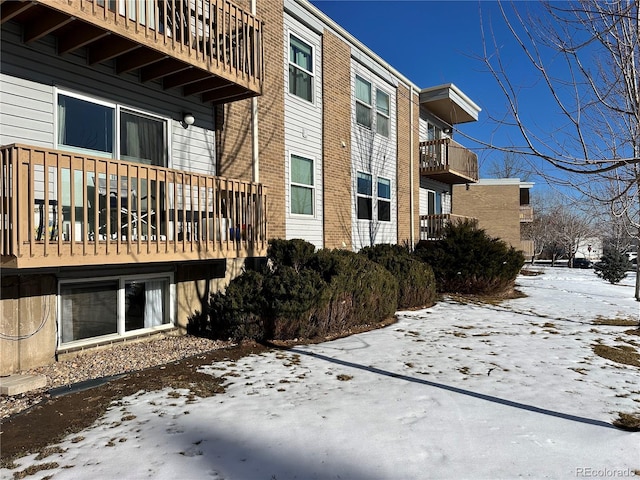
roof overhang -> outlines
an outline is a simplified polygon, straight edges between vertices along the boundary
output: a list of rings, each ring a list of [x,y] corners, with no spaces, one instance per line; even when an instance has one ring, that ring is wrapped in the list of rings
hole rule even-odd
[[[456,86],[451,84],[440,85],[420,90],[420,104],[436,116],[451,125],[477,121],[481,108],[477,105]]]

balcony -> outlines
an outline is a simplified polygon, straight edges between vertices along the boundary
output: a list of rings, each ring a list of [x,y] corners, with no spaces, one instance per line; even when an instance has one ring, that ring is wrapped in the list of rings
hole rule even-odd
[[[263,256],[267,249],[266,203],[265,187],[259,184],[147,165],[16,144],[0,147],[0,266],[4,268],[26,268],[178,261]]]
[[[452,222],[459,222],[470,221],[477,225],[478,220],[475,218],[452,214],[437,214],[433,215],[420,215],[420,240],[440,240],[443,236],[445,227]]]
[[[137,72],[141,82],[161,81],[164,89],[181,88],[183,96],[200,95],[202,102],[223,103],[259,95],[262,91],[263,73],[262,22],[227,0],[41,0],[19,1],[0,0],[0,23],[13,20],[23,25],[23,41],[28,44],[52,33],[57,39],[57,53],[61,55],[84,48],[89,65],[111,62],[117,74]]]
[[[478,181],[478,168],[477,155],[449,138],[433,140],[420,142],[420,174],[430,178],[450,185],[457,184],[474,183]]]
[[[533,222],[533,207],[529,205],[521,205],[520,207],[519,214],[520,222],[522,223],[526,223]]]

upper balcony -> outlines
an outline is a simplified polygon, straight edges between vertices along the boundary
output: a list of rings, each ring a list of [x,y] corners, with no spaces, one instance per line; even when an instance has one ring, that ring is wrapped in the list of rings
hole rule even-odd
[[[451,185],[455,184],[476,183],[479,177],[477,155],[449,138],[420,142],[420,174],[441,182]]]
[[[521,224],[522,223],[526,223],[533,222],[533,207],[530,205],[520,205],[519,216]]]
[[[267,247],[266,189],[260,184],[192,173],[149,165],[23,145],[8,145],[0,149],[0,268],[27,268],[155,262],[163,262],[265,256]]]
[[[200,95],[203,102],[224,103],[260,95],[263,83],[263,26],[260,20],[227,0],[39,0],[17,1],[0,0],[0,23],[12,20],[22,23],[24,43],[30,43],[50,34],[57,36],[57,53],[61,55],[84,48],[89,65],[112,61],[116,74],[139,72],[140,82],[161,81],[165,89],[180,88],[183,96]]]

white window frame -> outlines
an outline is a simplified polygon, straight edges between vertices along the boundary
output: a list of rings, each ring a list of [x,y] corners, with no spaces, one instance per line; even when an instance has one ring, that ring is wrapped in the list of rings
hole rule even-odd
[[[362,221],[373,221],[375,217],[374,212],[374,177],[371,173],[360,170],[356,171],[356,216],[357,220]],[[360,193],[358,189],[358,178],[359,174],[366,175],[370,177],[371,185],[371,192],[368,194],[364,193]],[[360,198],[367,199],[371,202],[371,206],[370,210],[371,218],[360,218],[359,200]]]
[[[390,137],[391,123],[390,119],[391,109],[391,95],[379,88],[376,88],[376,133],[385,137],[388,138]],[[388,112],[384,112],[379,109],[377,101],[379,95],[383,95],[387,98]],[[381,117],[385,118],[387,121],[387,129],[386,133],[380,131],[380,123],[378,119]]]
[[[375,216],[379,222],[387,223],[391,222],[392,217],[391,212],[392,203],[391,199],[392,195],[392,183],[390,178],[383,177],[381,176],[377,176],[376,181],[376,194],[377,199],[376,206],[377,211]],[[379,209],[380,202],[388,203],[389,207],[389,220],[382,220],[380,217],[380,207]],[[388,181],[389,185],[389,197],[384,197],[380,196],[380,180]]]
[[[158,120],[164,123],[163,135],[164,149],[164,164],[159,167],[169,167],[170,163],[171,141],[171,135],[170,131],[171,119],[146,111],[126,105],[108,101],[69,90],[58,88],[54,88],[54,148],[106,158],[110,158],[121,160],[120,130],[121,126],[120,116],[122,111],[128,112]],[[98,105],[114,109],[114,117],[113,133],[115,138],[113,140],[113,151],[111,155],[99,151],[77,147],[69,146],[59,143],[59,136],[60,120],[58,117],[58,109],[59,95],[67,96]]]
[[[356,74],[355,77],[354,89],[355,87],[354,95],[356,106],[355,117],[357,125],[363,128],[372,129],[373,127],[373,105],[367,103],[363,100],[358,98],[357,91],[357,85],[359,81],[368,85],[370,101],[373,101],[373,89],[372,83],[361,76]],[[359,122],[357,112],[358,105],[360,105],[368,110],[369,114],[369,125],[364,124]]]
[[[316,218],[316,165],[317,163],[315,158],[307,155],[291,152],[289,155],[289,191],[288,189],[289,197],[289,213],[291,216],[303,218]],[[294,213],[293,211],[292,190],[292,186],[304,188],[311,190],[312,198],[312,214]],[[293,168],[292,167],[293,157],[301,158],[312,162],[312,184],[310,185],[294,182],[292,179]]]
[[[315,70],[315,48],[313,44],[305,39],[299,34],[288,31],[287,55],[287,75],[289,75],[289,69],[291,68],[298,69],[310,76],[310,92],[311,98],[309,99],[302,97],[298,93],[292,92],[292,88],[290,79],[287,80],[288,84],[288,94],[289,94],[303,101],[314,104],[315,100],[315,82],[316,82],[314,70]],[[292,37],[296,38],[300,42],[310,47],[310,54],[312,71],[310,71],[291,61],[290,57],[291,43],[291,39]]]
[[[94,345],[105,341],[139,336],[147,333],[175,328],[176,323],[176,287],[174,281],[174,274],[170,272],[162,273],[116,276],[65,279],[58,282],[57,300],[57,316],[58,320],[57,331],[57,342],[58,348],[70,348]],[[113,281],[118,280],[118,287],[117,296],[118,300],[117,311],[117,333],[105,335],[63,343],[62,338],[62,326],[63,304],[61,291],[64,284],[85,284],[95,282]],[[155,280],[167,280],[169,288],[168,310],[169,322],[158,326],[133,330],[127,332],[125,328],[125,305],[126,300],[125,293],[125,286],[128,281]]]

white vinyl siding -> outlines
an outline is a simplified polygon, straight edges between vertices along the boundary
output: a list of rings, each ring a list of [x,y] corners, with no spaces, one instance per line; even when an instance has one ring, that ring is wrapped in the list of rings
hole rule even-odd
[[[54,142],[54,119],[53,90],[51,86],[0,73],[0,145],[15,143],[24,143],[47,148],[53,148]]]
[[[352,174],[352,240],[354,251],[368,245],[397,242],[397,152],[395,87],[386,80],[352,59],[352,136],[351,140]],[[361,174],[371,175],[371,190],[370,199],[365,195],[358,193],[358,181]],[[370,106],[371,123],[370,127],[363,124],[367,106]],[[371,213],[359,212],[358,204],[363,208],[371,202]],[[378,117],[384,118],[386,125],[377,127]],[[367,98],[367,91],[372,96]]]
[[[285,220],[285,234],[287,239],[300,238],[310,242],[318,248],[323,248],[323,223],[322,192],[323,188],[322,165],[322,87],[321,36],[306,27],[294,18],[285,14],[283,36],[283,43],[285,59],[289,59],[289,39],[292,35],[311,46],[313,54],[312,62],[314,69],[313,93],[311,102],[290,93],[289,78],[289,62],[284,62],[284,103],[285,107],[284,136],[286,157],[282,159],[285,165],[285,177],[280,188],[284,188],[286,213]],[[313,160],[313,215],[293,213],[291,193],[291,155]]]
[[[26,47],[22,42],[19,25],[8,22],[3,25],[3,37],[0,43],[3,70],[0,76],[0,144],[23,143],[52,149],[56,143],[54,120],[56,105],[54,86],[136,110],[171,119],[167,131],[171,133],[168,166],[175,169],[215,175],[215,137],[212,105],[186,99],[177,91],[164,91],[160,82],[139,83],[137,75],[114,75],[112,64],[88,66],[82,50],[61,57],[56,54],[54,38],[46,37]],[[186,129],[181,126],[180,121],[184,111],[193,112],[197,123]]]

